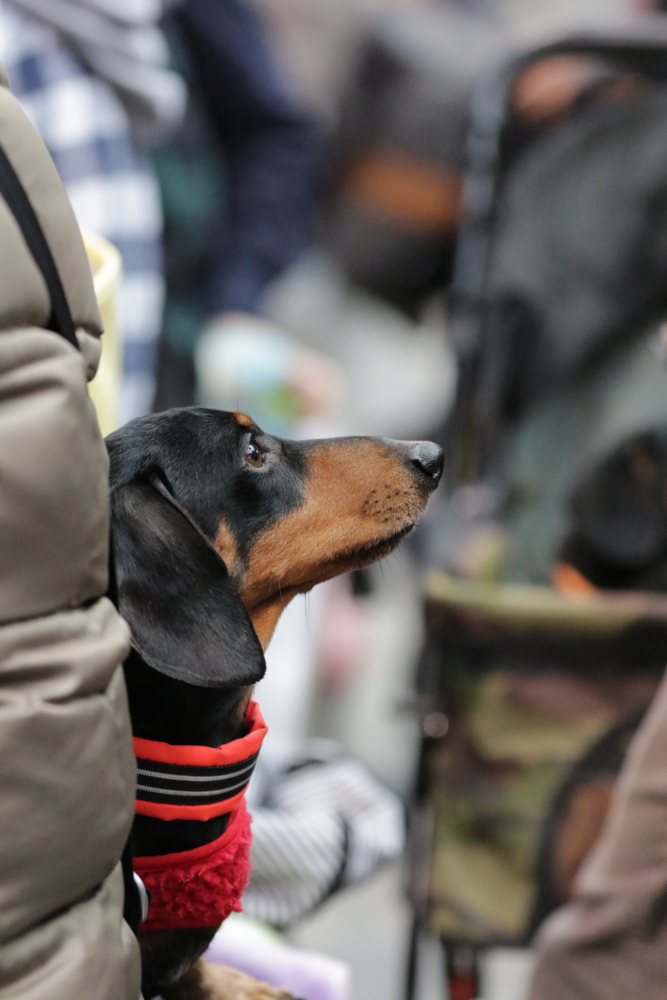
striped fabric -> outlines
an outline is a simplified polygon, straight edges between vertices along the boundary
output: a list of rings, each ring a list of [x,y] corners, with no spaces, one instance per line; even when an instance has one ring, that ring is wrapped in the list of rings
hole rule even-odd
[[[241,802],[250,781],[267,728],[257,702],[250,701],[245,716],[246,732],[244,736],[217,747],[170,744],[138,737],[133,738],[138,774],[138,782],[135,809],[138,814],[152,816],[162,819],[206,820],[232,812]]]
[[[223,804],[235,796],[248,785],[257,759],[258,752],[243,762],[217,767],[197,767],[159,762],[137,757],[138,778],[137,791],[141,800],[156,803],[177,803],[181,801],[189,805],[206,805],[213,801]]]
[[[404,840],[404,821],[401,803],[392,793],[375,781],[360,763],[327,750],[323,741],[313,741],[309,752],[297,755],[273,769],[269,745],[263,749],[249,793],[249,802],[253,816],[252,871],[250,884],[243,898],[244,911],[250,916],[282,928],[288,927],[316,909],[340,888],[361,882],[375,872],[379,866],[401,854]]]
[[[162,217],[158,186],[149,159],[133,140],[128,115],[111,86],[90,74],[74,53],[66,47],[57,32],[18,10],[9,2],[0,2],[0,62],[4,65],[12,89],[45,142],[64,183],[80,225],[114,242],[123,256],[124,276],[119,293],[119,327],[123,343],[124,367],[119,413],[121,423],[150,410],[154,391],[157,341],[160,327],[164,292],[161,245]]]

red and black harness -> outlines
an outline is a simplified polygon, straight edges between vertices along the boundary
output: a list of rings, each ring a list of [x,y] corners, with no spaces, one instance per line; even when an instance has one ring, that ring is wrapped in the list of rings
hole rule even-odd
[[[225,832],[212,843],[187,851],[168,855],[134,858],[134,868],[151,895],[150,910],[140,929],[215,926],[240,907],[240,899],[249,877],[250,816],[246,813],[244,798],[267,729],[257,704],[251,701],[245,717],[248,732],[242,738],[216,748],[200,746],[179,746],[137,738],[133,740],[138,769],[136,813],[165,820],[206,820],[229,813],[229,821]]]

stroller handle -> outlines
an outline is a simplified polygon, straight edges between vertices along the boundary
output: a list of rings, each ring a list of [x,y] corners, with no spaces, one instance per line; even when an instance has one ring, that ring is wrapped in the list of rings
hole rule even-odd
[[[452,300],[457,310],[467,311],[481,300],[485,284],[491,239],[492,222],[499,184],[501,139],[508,116],[509,100],[515,81],[528,67],[548,57],[564,55],[587,55],[612,59],[629,71],[641,72],[658,80],[667,78],[667,17],[656,16],[643,18],[628,29],[582,32],[560,37],[536,47],[513,52],[481,78],[473,94],[467,143],[467,164],[463,188],[464,221],[457,251],[452,287]],[[463,348],[475,346],[464,337]]]
[[[470,440],[477,422],[474,387],[484,340],[484,300],[494,235],[494,224],[500,189],[508,164],[501,161],[504,130],[509,120],[510,99],[516,79],[529,67],[549,57],[567,55],[596,56],[612,60],[628,72],[639,72],[658,81],[667,80],[667,17],[656,15],[643,17],[615,29],[585,30],[554,38],[537,46],[515,50],[482,76],[473,93],[467,141],[466,169],[463,180],[463,219],[457,245],[450,295],[452,321],[451,330],[459,365],[457,399],[449,421],[449,439],[460,442]],[[454,447],[450,455],[448,488],[479,479],[484,463],[483,459],[472,457],[465,448]]]

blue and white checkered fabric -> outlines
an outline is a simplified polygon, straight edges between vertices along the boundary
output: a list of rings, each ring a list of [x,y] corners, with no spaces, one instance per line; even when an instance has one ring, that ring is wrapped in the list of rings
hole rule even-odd
[[[25,15],[9,3],[0,2],[0,61],[4,66],[12,89],[49,149],[68,193],[80,225],[114,242],[123,257],[124,274],[118,300],[120,334],[123,342],[124,368],[119,411],[120,423],[150,411],[154,391],[157,341],[161,323],[164,288],[162,261],[162,216],[158,185],[148,156],[138,147],[131,134],[129,116],[111,86],[91,74],[55,30]]]

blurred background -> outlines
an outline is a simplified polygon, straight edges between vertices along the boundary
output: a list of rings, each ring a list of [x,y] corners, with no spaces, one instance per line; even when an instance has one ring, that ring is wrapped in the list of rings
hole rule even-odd
[[[255,871],[242,916],[221,930],[212,954],[317,1000],[520,1000],[529,993],[532,937],[550,912],[570,898],[576,871],[598,836],[627,746],[656,690],[667,658],[667,106],[667,19],[646,0],[198,0],[62,0],[5,0],[0,5],[0,57],[15,92],[48,145],[101,268],[107,239],[120,253],[123,268],[107,327],[108,388],[99,409],[104,432],[150,410],[196,404],[247,411],[267,431],[288,437],[366,434],[435,440],[446,449],[445,481],[417,532],[385,563],[326,584],[289,607],[280,623],[257,696],[271,729],[263,768],[254,781]]]

